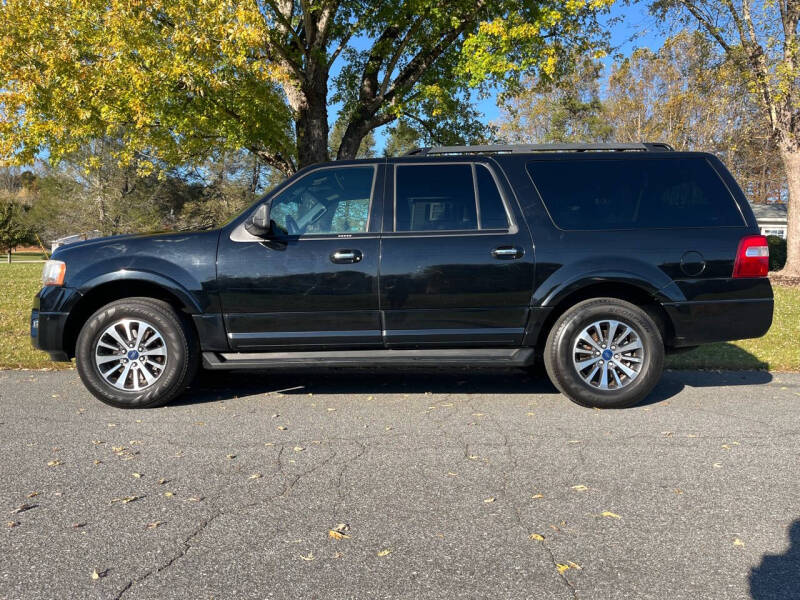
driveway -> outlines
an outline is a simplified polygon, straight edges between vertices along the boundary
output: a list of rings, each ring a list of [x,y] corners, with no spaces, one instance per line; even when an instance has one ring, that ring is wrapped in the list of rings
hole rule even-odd
[[[618,411],[590,410],[571,404],[543,380],[532,379],[520,371],[356,371],[209,375],[172,406],[146,411],[119,411],[97,402],[82,387],[76,372],[0,372],[0,598],[704,598],[800,599],[800,374],[670,372],[644,406]]]

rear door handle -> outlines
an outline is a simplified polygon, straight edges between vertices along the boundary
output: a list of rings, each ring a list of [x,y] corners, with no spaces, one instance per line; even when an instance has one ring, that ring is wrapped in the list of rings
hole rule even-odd
[[[491,254],[494,258],[502,260],[511,260],[521,258],[525,252],[520,248],[509,246],[500,246],[492,250]]]
[[[342,264],[351,264],[360,262],[363,258],[363,254],[360,250],[350,249],[341,249],[335,251],[331,254],[330,259],[333,263]]]

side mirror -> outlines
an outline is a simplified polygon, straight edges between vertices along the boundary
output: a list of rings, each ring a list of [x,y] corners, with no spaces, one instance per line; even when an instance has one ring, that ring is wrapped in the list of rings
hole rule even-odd
[[[252,235],[259,237],[268,237],[271,230],[271,226],[269,216],[269,207],[266,203],[260,205],[245,224],[245,229]]]

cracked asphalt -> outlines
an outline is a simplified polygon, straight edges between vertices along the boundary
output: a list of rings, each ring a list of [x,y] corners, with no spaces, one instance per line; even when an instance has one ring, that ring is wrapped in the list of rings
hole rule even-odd
[[[518,371],[351,371],[208,374],[176,404],[149,411],[119,411],[97,402],[83,388],[75,372],[0,372],[0,598],[565,598],[800,598],[800,374],[669,372],[646,404],[622,411],[589,410],[570,403],[545,381]],[[328,534],[340,524],[346,537],[336,540]]]

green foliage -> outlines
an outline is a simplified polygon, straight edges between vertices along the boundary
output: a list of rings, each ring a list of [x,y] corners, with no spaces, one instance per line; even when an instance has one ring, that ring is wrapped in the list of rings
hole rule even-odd
[[[787,243],[785,239],[780,236],[767,236],[767,238],[769,249],[769,271],[779,271],[784,267],[787,256]]]
[[[600,97],[600,81],[602,66],[598,61],[583,57],[576,57],[571,60],[575,69],[555,84],[549,77],[539,77],[525,82],[526,87],[514,96],[506,97],[502,121],[499,130],[499,136],[507,141],[520,143],[585,142],[598,142],[610,140],[614,128],[608,121],[604,105]]]
[[[24,209],[17,203],[7,199],[0,199],[0,250],[9,252],[19,245],[31,241],[32,236],[30,231],[25,225],[22,213]]]
[[[46,152],[54,163],[74,155],[93,141],[110,138],[123,142],[112,153],[121,166],[134,166],[139,174],[162,172],[172,167],[201,164],[219,152],[247,150],[284,174],[328,156],[328,102],[342,101],[346,128],[337,155],[352,159],[369,132],[406,114],[420,119],[431,138],[446,142],[478,140],[487,133],[471,107],[472,90],[492,85],[513,86],[523,77],[539,71],[543,78],[554,79],[569,66],[563,58],[573,51],[601,48],[606,35],[596,17],[607,11],[613,0],[445,0],[378,0],[367,3],[357,0],[323,0],[316,2],[257,0],[151,0],[143,3],[124,0],[5,0],[0,7],[0,159],[26,165]],[[338,77],[330,79],[334,62],[344,59]],[[88,168],[99,166],[89,158]]]
[[[393,126],[388,129],[389,135],[384,148],[384,156],[389,157],[400,156],[414,149],[423,145],[423,136],[418,130],[413,127],[404,119],[400,119]]]

